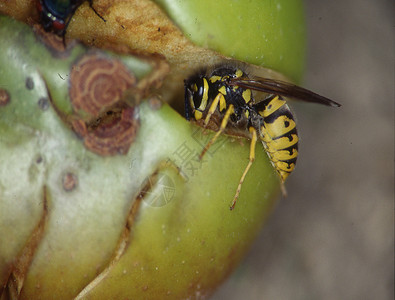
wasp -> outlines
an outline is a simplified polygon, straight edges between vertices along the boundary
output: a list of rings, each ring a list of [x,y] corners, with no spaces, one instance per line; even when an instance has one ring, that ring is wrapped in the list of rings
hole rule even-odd
[[[43,27],[47,31],[51,30],[63,37],[64,37],[67,28],[72,17],[77,9],[83,2],[88,1],[91,8],[99,18],[100,17],[105,23],[106,21],[94,8],[92,4],[92,0],[37,0],[37,6],[40,17],[40,21]]]
[[[191,77],[184,82],[185,92],[185,116],[188,121],[193,117],[196,121],[204,120],[204,128],[208,125],[213,114],[218,114],[221,120],[219,129],[216,133],[204,147],[199,157],[201,159],[210,147],[227,128],[230,123],[246,132],[251,139],[249,158],[249,162],[244,171],[239,182],[234,198],[229,209],[234,209],[246,176],[255,159],[255,150],[257,141],[260,140],[274,168],[279,176],[283,193],[285,194],[284,182],[295,168],[298,152],[298,136],[295,119],[284,97],[336,107],[342,106],[340,104],[306,89],[287,82],[266,78],[255,77],[251,79],[241,68],[226,66],[219,66],[210,73],[205,71]],[[261,101],[255,101],[252,91],[264,92],[268,96]]]

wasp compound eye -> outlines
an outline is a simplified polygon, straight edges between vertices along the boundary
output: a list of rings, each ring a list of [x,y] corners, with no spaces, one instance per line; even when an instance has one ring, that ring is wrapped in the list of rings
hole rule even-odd
[[[199,83],[199,85],[197,85],[196,91],[194,91],[193,95],[193,99],[195,108],[199,108],[202,102],[203,97],[204,93],[204,84]]]

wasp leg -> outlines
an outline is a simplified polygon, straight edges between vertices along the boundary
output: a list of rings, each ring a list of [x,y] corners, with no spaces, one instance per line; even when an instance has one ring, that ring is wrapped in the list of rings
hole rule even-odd
[[[257,133],[255,128],[250,126],[249,130],[252,136],[250,147],[249,162],[243,173],[236,191],[234,198],[230,207],[230,210],[233,210],[235,206],[241,190],[241,187],[247,174],[255,159],[255,150],[257,139]]]
[[[204,122],[204,125],[207,126],[212,115],[215,111],[221,99],[221,98],[225,97],[220,93],[219,92],[213,101],[212,104],[211,104]]]
[[[227,110],[221,123],[220,128],[213,137],[206,145],[199,156],[200,161],[202,159],[204,155],[211,146],[223,132],[225,129],[229,120],[230,116],[230,115],[234,113],[234,106],[232,103]]]

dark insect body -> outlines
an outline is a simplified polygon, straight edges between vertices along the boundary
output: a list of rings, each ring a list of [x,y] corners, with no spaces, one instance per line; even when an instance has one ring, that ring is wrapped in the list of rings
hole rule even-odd
[[[106,21],[94,8],[92,4],[92,0],[37,0],[37,5],[38,11],[40,15],[40,21],[43,27],[47,31],[53,31],[59,35],[64,37],[69,23],[72,17],[77,9],[83,2],[88,1],[91,8],[99,18],[100,17],[105,23]]]
[[[285,195],[284,182],[294,169],[298,154],[298,137],[295,120],[286,102],[284,97],[331,106],[340,107],[338,103],[305,89],[286,82],[265,78],[255,78],[251,79],[240,69],[233,67],[222,66],[215,69],[209,74],[203,73],[194,76],[185,81],[185,116],[188,121],[192,117],[196,120],[204,119],[204,125],[207,126],[213,114],[218,113],[222,119],[220,128],[204,148],[200,155],[201,159],[209,148],[224,131],[231,122],[232,125],[245,124],[242,129],[248,132],[251,139],[249,162],[242,175],[233,200],[229,209],[233,210],[240,193],[243,182],[255,158],[255,149],[257,140],[260,139],[269,158],[280,179],[283,191]],[[255,102],[252,93],[253,90],[269,94],[263,101]]]

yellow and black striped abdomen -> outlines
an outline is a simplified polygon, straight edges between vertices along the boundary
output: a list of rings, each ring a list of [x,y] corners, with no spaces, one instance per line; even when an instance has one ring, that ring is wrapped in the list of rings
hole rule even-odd
[[[291,112],[285,100],[281,97],[276,95],[267,98],[261,102],[257,103],[254,107],[261,117],[262,117],[259,130],[260,136],[266,151],[274,167],[278,173],[282,181],[284,182],[291,172],[294,170],[298,154],[298,138],[295,121]]]

